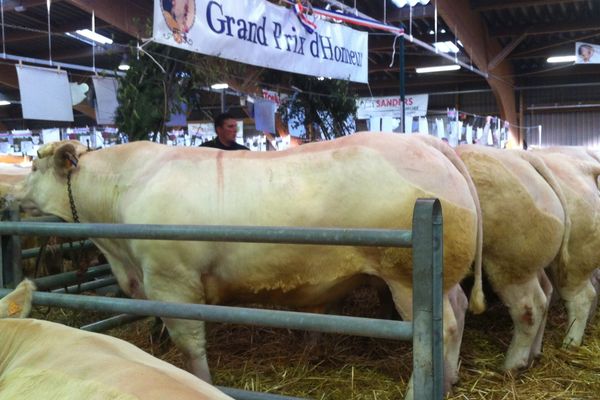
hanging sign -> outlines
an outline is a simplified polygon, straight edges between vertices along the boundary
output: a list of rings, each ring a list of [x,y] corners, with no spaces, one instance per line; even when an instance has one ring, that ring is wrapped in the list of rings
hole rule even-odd
[[[391,96],[389,97],[376,97],[360,98],[357,102],[357,119],[366,119],[378,117],[389,117],[402,118],[402,102],[400,96]],[[408,116],[416,116],[421,117],[426,116],[428,105],[428,94],[419,94],[417,95],[405,96],[405,114]]]
[[[157,42],[191,51],[249,64],[308,75],[348,80],[364,83],[368,83],[368,33],[354,30],[346,26],[329,22],[303,14],[304,19],[309,18],[315,29],[306,29],[293,9],[277,6],[265,0],[218,1],[214,0],[154,0],[153,39]]]
[[[576,42],[576,64],[600,64],[600,45],[580,42]]]

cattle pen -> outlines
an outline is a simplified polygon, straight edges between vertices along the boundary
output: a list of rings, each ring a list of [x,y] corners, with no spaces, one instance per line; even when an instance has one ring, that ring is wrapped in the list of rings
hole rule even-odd
[[[0,224],[2,239],[2,270],[0,287],[13,287],[23,277],[20,263],[21,251],[18,237],[27,235],[171,240],[297,244],[315,244],[344,246],[413,247],[413,321],[392,321],[281,311],[194,304],[178,304],[144,300],[110,298],[54,293],[34,293],[34,304],[134,315],[165,317],[231,323],[240,323],[272,327],[347,334],[388,339],[413,340],[413,398],[438,400],[443,398],[442,285],[442,215],[439,200],[419,199],[414,207],[412,231],[364,229],[203,226],[96,224],[70,224],[51,222],[18,221],[18,213],[14,212]],[[293,399],[288,397],[229,388],[219,388],[236,399]],[[10,290],[0,288],[0,296],[6,295]]]

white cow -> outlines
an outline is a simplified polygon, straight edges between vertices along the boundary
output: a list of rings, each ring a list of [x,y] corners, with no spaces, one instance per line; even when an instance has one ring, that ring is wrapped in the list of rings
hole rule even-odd
[[[595,271],[600,265],[600,200],[598,190],[598,176],[600,176],[600,164],[595,153],[580,147],[553,147],[536,150],[535,154],[541,157],[555,175],[567,200],[567,210],[572,224],[567,248],[568,256],[561,262],[553,263],[551,270],[554,284],[567,309],[568,316],[567,333],[563,341],[564,346],[581,345],[588,318],[594,311],[597,295],[592,282],[595,278]]]
[[[552,292],[552,287],[544,271],[559,255],[567,257],[566,245],[570,228],[570,221],[566,210],[566,201],[559,184],[553,174],[541,160],[534,155],[521,150],[503,150],[482,146],[466,145],[459,146],[456,150],[466,165],[477,188],[482,210],[483,228],[483,266],[490,283],[508,309],[515,327],[504,365],[506,370],[516,370],[527,367],[533,359],[541,353],[542,337]]]
[[[447,387],[457,380],[458,355],[462,330],[448,295],[456,296],[457,285],[470,271],[478,248],[478,223],[476,194],[469,190],[468,178],[457,170],[457,163],[465,167],[455,155],[453,160],[418,139],[390,134],[361,133],[328,142],[304,145],[287,151],[270,153],[230,152],[207,148],[175,148],[148,142],[137,142],[89,152],[79,142],[59,142],[43,147],[19,198],[24,209],[42,211],[73,222],[66,182],[70,174],[73,201],[82,222],[330,227],[411,229],[413,205],[419,197],[436,197],[441,200],[444,222],[444,334]],[[410,249],[298,245],[93,239],[107,257],[122,289],[132,297],[175,302],[222,304],[252,301],[300,307],[326,304],[353,285],[361,275],[374,275],[384,280],[392,293],[396,307],[405,320],[412,318],[412,262]],[[164,319],[171,337],[188,358],[191,372],[210,382],[206,358],[204,324],[200,321]],[[484,307],[479,275],[479,284],[471,301],[473,310],[481,311]]]
[[[162,400],[167,399],[190,400],[233,400],[229,396],[191,374],[146,353],[133,345],[114,337],[83,331],[52,322],[23,318],[30,314],[33,282],[25,280],[0,302],[0,400],[28,399],[95,400],[111,399],[118,400]]]

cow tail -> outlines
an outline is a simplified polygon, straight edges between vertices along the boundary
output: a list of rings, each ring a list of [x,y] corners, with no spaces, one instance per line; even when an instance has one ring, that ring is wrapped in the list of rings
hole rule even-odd
[[[557,279],[561,280],[560,271],[566,271],[563,267],[568,261],[569,257],[568,247],[568,243],[570,239],[571,229],[571,221],[567,206],[567,202],[560,185],[552,172],[541,158],[529,152],[523,151],[519,151],[519,153],[524,160],[528,162],[544,179],[551,187],[559,199],[559,200],[564,211],[564,232],[560,249],[560,253],[557,258],[559,265]]]
[[[475,204],[477,217],[477,227],[476,250],[474,265],[474,283],[470,294],[469,303],[469,310],[478,315],[486,310],[486,303],[482,283],[482,260],[483,232],[482,213],[478,195],[473,181],[464,163],[452,148],[448,145],[440,140],[428,135],[418,135],[419,138],[438,150],[447,157],[462,175],[467,183],[470,192]]]

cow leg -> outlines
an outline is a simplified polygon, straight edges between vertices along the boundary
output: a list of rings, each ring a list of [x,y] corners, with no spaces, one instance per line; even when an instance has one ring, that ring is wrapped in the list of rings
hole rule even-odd
[[[452,345],[447,346],[446,357],[448,364],[458,366],[461,346],[464,328],[466,311],[468,307],[468,301],[466,296],[460,285],[457,285],[448,291],[448,298],[456,323],[456,332],[448,337],[448,339],[453,341]],[[458,373],[458,369],[456,369],[456,376],[453,377],[451,384],[455,384],[459,381]],[[444,323],[446,323],[446,315],[444,315]]]
[[[589,315],[587,320],[592,320],[595,316],[597,311],[598,303],[598,298],[600,295],[600,269],[595,269],[590,278],[591,283],[595,290],[596,294],[593,301],[591,306]]]
[[[546,314],[548,301],[536,275],[536,277],[526,282],[518,284],[511,284],[499,289],[498,293],[506,306],[507,306],[514,325],[513,337],[505,358],[504,368],[507,370],[516,371],[528,367],[532,347],[541,324]]]
[[[558,289],[564,301],[568,316],[567,333],[562,345],[566,347],[573,346],[579,346],[581,345],[587,321],[596,293],[596,292],[589,278],[580,285],[573,287],[559,287]]]
[[[187,368],[190,372],[206,382],[212,383],[207,361],[206,350],[205,325],[203,321],[162,318],[165,324],[172,340],[176,346],[184,355],[187,361]],[[168,287],[164,283],[164,276],[151,277],[147,273],[144,279],[144,289],[148,299],[160,301],[184,303],[204,303],[204,293],[201,284],[195,285],[191,281],[181,282],[177,283],[175,276],[170,280]]]
[[[530,359],[530,365],[534,358],[538,358],[542,352],[542,346],[543,334],[545,330],[548,312],[550,308],[550,304],[552,300],[553,294],[553,288],[552,284],[549,279],[544,270],[541,270],[538,276],[539,281],[542,289],[546,297],[546,311],[544,314],[537,333],[531,350]]]
[[[461,338],[457,337],[463,330],[459,329],[453,308],[447,294],[443,295],[443,315],[444,333],[443,337],[444,349],[444,389],[447,394],[451,390],[452,384],[458,382],[458,355],[460,350],[454,347],[460,346]],[[412,310],[412,288],[406,286],[395,281],[386,280],[390,289],[396,308],[403,320],[408,321],[412,320],[413,313]],[[411,375],[407,392],[405,396],[405,400],[411,400],[414,398],[413,387],[413,379]],[[460,299],[460,295],[457,291],[455,294],[456,299]],[[459,300],[456,304],[461,304]]]

